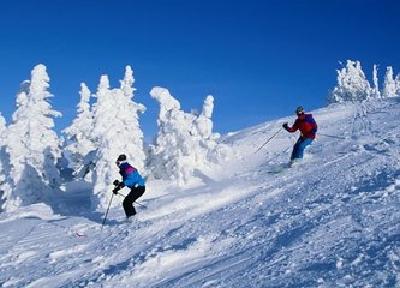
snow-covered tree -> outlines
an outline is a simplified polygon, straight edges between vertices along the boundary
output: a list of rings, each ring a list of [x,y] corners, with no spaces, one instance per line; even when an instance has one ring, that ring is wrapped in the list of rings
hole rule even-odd
[[[0,142],[2,138],[2,136],[3,134],[6,129],[6,121],[2,115],[1,114],[0,112]],[[0,144],[2,143],[1,141]]]
[[[93,156],[92,162],[96,165],[93,177],[94,188],[92,202],[93,209],[102,209],[106,207],[111,196],[112,186],[113,179],[120,179],[115,162],[119,154],[125,154],[131,164],[143,173],[145,157],[143,146],[143,134],[139,124],[139,115],[145,111],[144,105],[137,103],[132,100],[135,90],[132,86],[134,82],[132,70],[130,66],[126,66],[124,79],[120,81],[121,84],[119,89],[110,89],[108,77],[104,74],[101,78],[96,95],[97,101],[93,108],[93,127],[91,139],[94,139],[97,147],[96,152]]]
[[[8,178],[9,162],[7,156],[6,152],[5,154],[4,140],[6,129],[6,122],[3,116],[0,113],[0,211],[1,211],[5,210],[6,206],[6,200],[10,198],[11,194],[11,189],[10,182]]]
[[[159,102],[160,106],[159,118],[157,122],[159,129],[154,145],[150,145],[149,158],[149,165],[152,175],[158,179],[170,179],[175,181],[179,185],[184,185],[193,175],[195,170],[201,170],[216,161],[227,155],[227,148],[220,144],[215,141],[219,138],[219,134],[212,132],[213,128],[213,123],[211,119],[214,106],[214,99],[212,95],[207,96],[204,102],[202,113],[199,116],[192,113],[186,113],[180,109],[180,103],[170,94],[168,90],[160,87],[155,87],[150,91],[150,95]]]
[[[122,80],[120,80],[120,88],[123,92],[124,96],[128,98],[129,102],[131,100],[134,95],[134,93],[136,90],[137,89],[133,87],[133,85],[135,82],[135,80],[133,76],[133,72],[131,66],[127,65],[125,68],[125,72],[124,79]],[[140,110],[143,110],[144,112],[144,107],[140,104],[135,104],[140,106]]]
[[[197,130],[196,131],[201,138],[202,139],[210,139],[210,138],[212,134],[213,127],[213,123],[211,119],[214,107],[214,98],[212,95],[208,95],[204,101],[203,106],[202,112],[197,118],[195,122],[196,125],[193,127]]]
[[[372,90],[370,86],[369,82],[366,78],[359,61],[355,61],[347,60],[346,66],[336,72],[338,73],[337,80],[337,84],[330,95],[329,99],[331,103],[337,102],[352,101],[361,101],[370,99],[372,96]]]
[[[91,136],[93,120],[93,115],[90,109],[90,103],[89,103],[91,95],[89,88],[83,83],[81,83],[80,97],[80,101],[77,106],[77,117],[73,120],[72,124],[63,131],[66,136],[66,145],[64,151],[64,155],[68,162],[68,166],[76,172],[83,168],[84,159],[88,154],[91,151],[95,150],[96,146]]]
[[[399,95],[396,95],[396,83],[394,77],[393,69],[390,65],[387,69],[386,73],[384,77],[383,88],[382,93],[382,97],[386,98],[391,97],[395,97]]]
[[[399,96],[400,96],[400,74],[398,74],[395,79],[396,95]]]
[[[150,91],[150,95],[160,103],[160,112],[157,122],[159,129],[154,146],[151,146],[149,164],[152,176],[158,179],[169,179],[177,181],[177,183],[182,185],[191,177],[196,160],[196,145],[191,133],[192,127],[192,123],[195,118],[193,114],[184,113],[180,108],[180,103],[170,94],[168,90],[160,87],[155,87]]]
[[[371,97],[376,99],[381,98],[381,92],[379,90],[378,80],[377,71],[377,65],[374,65],[373,70],[373,82],[374,84],[372,89],[371,90]]]
[[[220,133],[213,133],[213,121],[211,120],[214,108],[214,98],[212,95],[208,95],[205,99],[203,105],[202,113],[198,115],[193,124],[192,134],[198,136],[198,142],[200,146],[204,152],[204,159],[208,161],[202,161],[202,163],[212,162],[216,163],[222,160],[226,160],[229,156],[231,154],[227,146],[216,141],[220,138]]]
[[[13,182],[12,185],[13,192],[6,202],[7,209],[12,209],[22,204],[28,204],[43,200],[52,190],[58,187],[59,181],[59,175],[56,165],[57,159],[60,155],[60,141],[56,133],[52,130],[54,126],[54,122],[53,118],[62,115],[53,109],[47,99],[53,96],[48,90],[49,86],[49,79],[45,65],[36,65],[31,73],[31,80],[22,82],[20,91],[17,96],[17,109],[12,117],[12,124],[8,127],[4,142],[6,146],[6,151],[9,156],[11,167],[10,175]]]

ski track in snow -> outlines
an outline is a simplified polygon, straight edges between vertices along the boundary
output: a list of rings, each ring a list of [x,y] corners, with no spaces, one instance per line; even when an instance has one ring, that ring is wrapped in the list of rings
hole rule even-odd
[[[203,185],[152,195],[151,190],[141,199],[148,207],[137,207],[139,213],[133,223],[124,223],[122,207],[111,209],[107,224],[101,229],[102,215],[94,216],[81,211],[55,215],[46,204],[38,204],[4,215],[0,215],[0,287],[252,287],[395,287],[400,285],[399,271],[400,267],[400,166],[399,161],[400,127],[399,122],[400,104],[393,102],[372,102],[365,116],[355,116],[358,108],[351,104],[321,109],[314,113],[320,132],[334,137],[320,136],[307,151],[304,161],[274,174],[269,173],[288,158],[295,137],[283,131],[259,152],[254,153],[261,144],[279,129],[282,122],[293,119],[292,117],[270,122],[228,136],[223,140],[240,152],[237,160],[230,162],[211,178],[204,174]]]

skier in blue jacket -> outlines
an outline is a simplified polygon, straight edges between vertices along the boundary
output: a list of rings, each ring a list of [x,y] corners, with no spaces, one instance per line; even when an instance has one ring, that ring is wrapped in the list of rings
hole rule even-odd
[[[119,172],[122,177],[122,181],[116,180],[112,183],[116,186],[113,191],[114,194],[118,194],[118,191],[125,186],[131,189],[130,193],[126,196],[123,202],[123,205],[126,216],[129,220],[129,217],[136,215],[136,210],[133,204],[136,200],[142,196],[145,191],[145,183],[143,177],[138,173],[137,169],[131,166],[126,160],[126,155],[120,154],[116,162],[119,169]]]

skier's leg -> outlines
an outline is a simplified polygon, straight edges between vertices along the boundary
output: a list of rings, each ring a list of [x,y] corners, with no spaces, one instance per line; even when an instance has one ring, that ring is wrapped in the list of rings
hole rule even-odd
[[[126,216],[126,217],[130,218],[129,217],[136,215],[136,210],[133,205],[133,203],[135,200],[135,194],[131,191],[125,198],[123,202],[123,205]]]
[[[307,138],[303,138],[305,139],[302,139],[302,141],[298,143],[298,155],[297,153],[298,157],[296,158],[303,158],[304,154],[304,151],[306,147],[312,143],[312,139]]]
[[[291,156],[291,160],[293,161],[295,159],[300,157],[298,155],[299,151],[298,153],[299,147],[299,143],[301,139],[300,137],[297,142],[294,144]]]
[[[133,197],[134,200],[132,201],[134,202],[143,195],[145,191],[145,187],[143,186],[136,186],[138,187],[133,187],[131,188],[131,192],[134,196]]]

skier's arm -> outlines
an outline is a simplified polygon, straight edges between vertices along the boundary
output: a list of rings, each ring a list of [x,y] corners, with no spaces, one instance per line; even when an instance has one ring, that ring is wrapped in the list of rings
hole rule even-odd
[[[298,125],[298,121],[296,120],[293,125],[292,127],[287,126],[283,128],[287,129],[285,130],[291,133],[295,132],[299,129]]]

